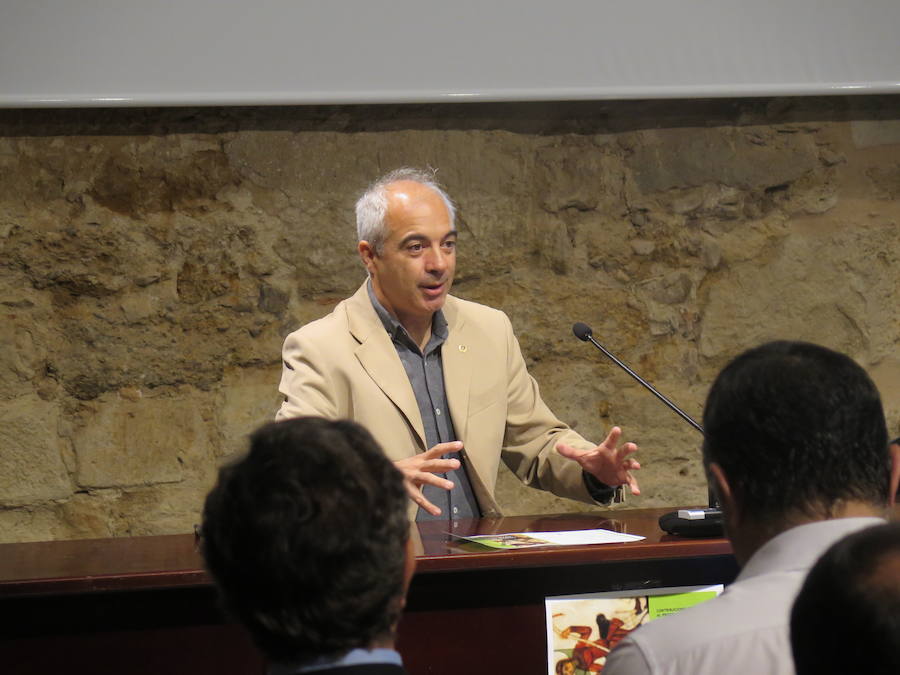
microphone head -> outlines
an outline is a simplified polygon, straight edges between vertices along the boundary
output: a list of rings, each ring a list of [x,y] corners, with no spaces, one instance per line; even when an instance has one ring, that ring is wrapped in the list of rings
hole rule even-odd
[[[587,324],[580,322],[573,324],[572,330],[575,336],[579,339],[583,341],[588,341],[592,334],[592,329]]]

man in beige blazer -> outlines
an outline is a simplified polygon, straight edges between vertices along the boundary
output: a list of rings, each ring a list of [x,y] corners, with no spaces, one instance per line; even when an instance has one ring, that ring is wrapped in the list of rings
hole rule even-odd
[[[627,483],[636,495],[640,490],[630,471],[641,467],[630,455],[638,449],[632,442],[617,446],[621,432],[616,426],[600,446],[594,446],[557,419],[541,399],[537,384],[528,373],[509,320],[501,311],[448,295],[455,271],[456,235],[453,204],[428,173],[402,168],[377,181],[357,203],[358,252],[370,276],[354,295],[338,304],[332,313],[293,332],[284,340],[281,391],[285,398],[277,419],[306,415],[353,419],[367,428],[406,477],[411,500],[430,515],[442,512],[422,491],[452,490],[462,481],[477,504],[476,515],[491,516],[501,513],[493,496],[500,458],[525,484],[585,502],[609,501],[615,488]]]

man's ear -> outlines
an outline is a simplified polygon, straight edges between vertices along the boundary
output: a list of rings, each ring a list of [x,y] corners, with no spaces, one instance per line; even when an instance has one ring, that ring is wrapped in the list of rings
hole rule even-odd
[[[417,563],[416,542],[411,535],[406,542],[403,576],[403,596],[401,602],[405,608],[407,594],[411,580],[414,575]],[[421,545],[421,539],[418,544]]]
[[[371,276],[373,271],[373,260],[376,255],[374,248],[369,242],[363,240],[358,242],[357,250],[363,264]]]
[[[895,505],[898,488],[900,485],[900,444],[892,443],[889,447],[891,462],[891,468],[889,492],[889,506],[893,507]]]
[[[733,491],[729,481],[723,469],[719,464],[713,462],[708,465],[708,473],[714,484],[714,490],[726,519],[726,524],[729,529],[740,520],[739,508],[735,501]]]
[[[391,628],[389,639],[383,646],[393,647],[397,629],[402,612],[406,608],[407,595],[410,583],[415,571],[417,559],[416,554],[417,546],[416,541],[411,535],[406,541],[404,553],[403,582],[403,587],[399,596],[392,598],[392,602],[397,604],[392,606],[398,610],[398,617],[397,622]],[[410,532],[414,531],[418,532],[415,522],[410,522]],[[421,546],[421,540],[419,537],[417,545]]]

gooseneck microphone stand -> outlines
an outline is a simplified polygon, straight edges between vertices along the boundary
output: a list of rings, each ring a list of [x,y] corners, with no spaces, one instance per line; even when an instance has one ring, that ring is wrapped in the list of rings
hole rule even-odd
[[[671,534],[693,537],[706,537],[723,536],[723,520],[721,510],[717,507],[715,496],[711,488],[708,488],[709,507],[700,509],[684,509],[667,513],[660,517],[659,522],[661,529]],[[593,338],[591,327],[581,321],[573,325],[573,333],[580,340],[591,343],[616,364],[694,428],[703,435],[703,428],[692,418]]]

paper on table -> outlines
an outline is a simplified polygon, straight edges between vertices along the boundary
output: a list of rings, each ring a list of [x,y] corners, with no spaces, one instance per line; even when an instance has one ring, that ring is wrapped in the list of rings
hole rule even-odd
[[[645,537],[635,535],[625,534],[603,529],[592,529],[590,530],[531,532],[507,533],[488,535],[460,536],[450,534],[455,538],[474,542],[491,548],[502,549],[515,549],[550,546],[566,546],[628,542],[641,540]]]

